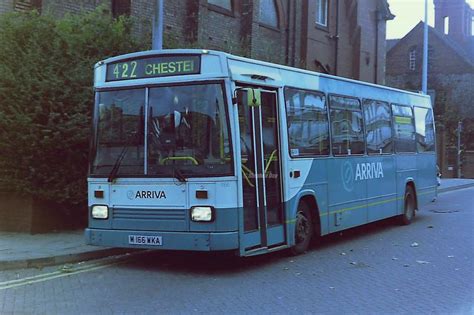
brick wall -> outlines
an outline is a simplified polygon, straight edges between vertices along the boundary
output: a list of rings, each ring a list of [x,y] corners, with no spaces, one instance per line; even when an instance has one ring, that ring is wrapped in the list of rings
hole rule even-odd
[[[306,54],[305,58],[306,62],[305,67],[309,69],[318,71],[327,70],[332,74],[369,82],[383,83],[385,79],[384,73],[385,59],[385,35],[386,25],[384,20],[377,21],[377,6],[378,0],[369,0],[359,1],[355,0],[339,1],[339,9],[336,1],[329,2],[328,27],[320,27],[315,22],[316,0],[308,0],[308,22],[306,26],[307,37]],[[339,13],[339,22],[336,18]]]
[[[224,12],[209,5],[206,0],[181,0],[179,1],[164,1],[164,48],[182,48],[186,47],[215,49],[263,60],[319,71],[327,70],[331,74],[373,82],[383,82],[385,58],[382,52],[385,42],[381,40],[378,48],[375,40],[377,29],[375,14],[378,0],[353,0],[339,1],[339,9],[336,8],[336,1],[329,1],[328,28],[316,27],[315,18],[316,0],[300,1],[276,0],[279,24],[278,28],[267,27],[259,22],[259,10],[260,0],[233,0],[234,12]],[[155,1],[145,0],[131,0],[131,16],[134,20],[133,32],[139,38],[151,44],[152,20],[156,10]],[[43,0],[43,11],[60,17],[67,13],[75,13],[92,10],[102,3],[106,9],[111,9],[111,0]],[[385,37],[385,22],[381,21],[378,31],[379,37]],[[8,10],[8,5],[12,5],[13,0],[3,0],[0,10]],[[336,29],[336,21],[339,13],[339,35]]]
[[[253,2],[254,7],[253,14],[251,51],[251,57],[253,58],[282,64],[285,63],[285,55],[287,54],[286,27],[288,24],[287,12],[288,8],[283,5],[287,5],[286,1],[275,1],[277,14],[279,23],[278,28],[269,27],[260,22],[259,11],[260,0],[254,1]]]
[[[474,178],[474,151],[465,151],[464,153],[462,165],[461,167],[462,177],[467,178]]]
[[[183,44],[188,36],[188,29],[194,27],[191,25],[190,27],[189,23],[192,22],[192,16],[189,16],[189,0],[187,1],[164,1],[164,44],[163,42],[164,47],[183,47]],[[152,17],[154,12],[150,12],[149,19],[151,26]],[[143,0],[146,2],[151,2],[147,1]]]
[[[387,53],[387,60],[386,64],[387,70],[387,75],[394,76],[408,73],[421,75],[422,68],[423,34],[423,25],[421,22],[415,29],[406,36]],[[429,74],[442,74],[446,73],[455,74],[460,74],[472,71],[472,66],[460,56],[438,36],[430,28],[428,39],[430,48],[429,63]],[[412,47],[416,47],[416,68],[414,72],[409,69],[409,52]]]
[[[233,15],[229,15],[215,10],[210,6],[205,3],[200,7],[199,26],[199,36],[198,34],[199,41],[204,46],[199,48],[223,50],[228,52],[242,55],[244,52],[241,43],[242,42],[240,34],[240,30],[242,26],[238,11]]]
[[[376,22],[377,16],[376,7],[376,0],[358,1],[358,23],[361,27],[361,37],[359,61],[360,68],[359,73],[359,80],[370,82],[375,82],[376,45],[377,26]]]
[[[471,83],[474,82],[474,66],[461,56],[458,55],[455,50],[430,29],[428,38],[430,48],[428,78],[428,89],[434,89],[437,95],[443,95],[442,100],[438,97],[435,101],[435,107],[440,105],[440,101],[442,101],[444,106],[456,106],[462,114],[470,117],[474,117],[474,105],[471,100],[474,99],[474,90]],[[423,24],[421,23],[388,52],[387,57],[387,85],[404,89],[415,90],[421,90],[422,52]],[[409,52],[411,48],[416,46],[417,50],[416,63],[416,69],[413,71],[409,69]]]
[[[99,5],[102,3],[110,10],[110,1],[104,0],[60,0],[62,1],[54,0],[42,0],[43,13],[51,14],[54,16],[61,17],[68,13],[79,13],[83,11],[91,11],[95,9]]]
[[[354,71],[355,65],[355,60],[359,58],[359,54],[354,52],[357,38],[356,34],[357,32],[357,1],[340,1],[340,20],[338,44],[338,48],[337,75],[349,78],[357,78]]]
[[[131,16],[134,21],[132,31],[135,36],[140,39],[147,40],[151,40],[152,28],[152,17],[154,13],[155,8],[154,1],[139,0],[131,1]]]
[[[277,30],[263,26],[257,23],[256,27],[254,27],[254,32],[252,42],[252,58],[268,61],[276,63],[283,64],[285,55],[285,34],[284,30]]]

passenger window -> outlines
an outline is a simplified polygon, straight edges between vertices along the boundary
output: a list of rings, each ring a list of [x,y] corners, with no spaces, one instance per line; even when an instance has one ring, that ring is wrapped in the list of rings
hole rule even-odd
[[[393,104],[392,107],[393,116],[394,136],[395,148],[396,152],[416,152],[415,132],[413,115],[411,107]]]
[[[435,137],[434,126],[433,113],[431,109],[426,108],[414,107],[415,115],[416,137],[417,148],[418,152],[435,151]]]
[[[363,127],[363,122],[361,108],[359,100],[352,98],[332,95],[329,97],[330,103],[331,131],[332,131],[332,150],[334,155],[340,155],[363,154],[365,150],[365,145]]]
[[[369,154],[373,154],[392,153],[393,151],[391,116],[390,107],[388,103],[380,101],[366,99],[363,101],[363,105],[365,121],[366,134],[367,150]]]
[[[327,110],[324,94],[316,92],[301,90],[290,88],[285,88],[285,96],[287,116],[287,122],[290,153],[291,157],[299,157],[319,155],[329,155],[329,136]]]

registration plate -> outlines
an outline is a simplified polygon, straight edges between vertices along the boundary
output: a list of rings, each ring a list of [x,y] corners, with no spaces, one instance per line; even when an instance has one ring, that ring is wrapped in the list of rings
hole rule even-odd
[[[129,244],[136,245],[145,245],[158,246],[162,246],[162,236],[155,236],[135,235],[130,235],[129,234],[128,239]]]

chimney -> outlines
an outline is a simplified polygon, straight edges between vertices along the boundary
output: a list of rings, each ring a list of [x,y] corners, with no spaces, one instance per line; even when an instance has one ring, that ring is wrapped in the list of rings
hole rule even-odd
[[[472,25],[473,11],[465,0],[434,0],[435,10],[435,29],[443,34],[447,34],[451,38],[461,44],[465,44],[472,35]]]

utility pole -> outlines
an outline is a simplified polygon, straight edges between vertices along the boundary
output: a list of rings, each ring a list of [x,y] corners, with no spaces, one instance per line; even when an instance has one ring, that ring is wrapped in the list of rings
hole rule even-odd
[[[152,49],[155,50],[162,50],[163,44],[163,0],[156,0],[156,9],[155,13],[153,17],[153,22],[152,43]]]
[[[461,139],[462,125],[462,121],[458,121],[457,134],[457,178],[461,178]]]
[[[426,95],[427,93],[427,86],[428,64],[428,4],[427,0],[425,0],[425,9],[424,28],[424,32],[423,57],[422,78],[422,93]]]

